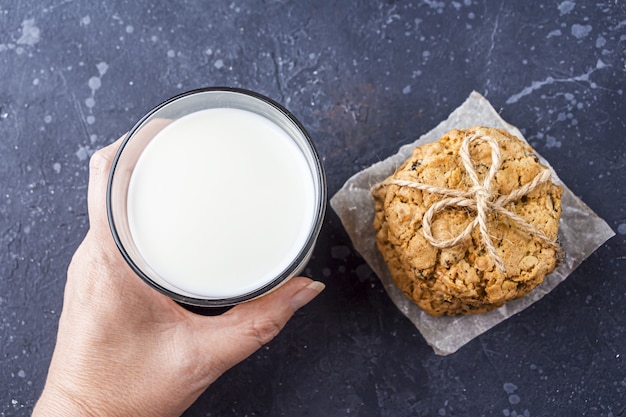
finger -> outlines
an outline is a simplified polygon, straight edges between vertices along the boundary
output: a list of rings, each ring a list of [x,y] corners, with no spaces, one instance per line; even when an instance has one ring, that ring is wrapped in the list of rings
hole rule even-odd
[[[219,317],[220,322],[218,342],[222,348],[217,351],[221,357],[217,358],[216,351],[211,352],[218,361],[222,372],[242,361],[271,340],[281,331],[287,322],[297,310],[313,300],[325,287],[323,283],[311,280],[307,278],[298,277],[292,279],[274,291],[260,298],[237,306]],[[215,347],[216,339],[214,331],[216,327],[212,325],[213,331],[206,335],[212,342],[205,345]]]

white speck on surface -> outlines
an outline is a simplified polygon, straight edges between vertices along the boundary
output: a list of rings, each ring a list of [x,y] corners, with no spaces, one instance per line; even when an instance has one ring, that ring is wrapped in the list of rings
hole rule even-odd
[[[589,76],[594,72],[607,66],[600,60],[597,60],[596,67],[580,75],[568,78],[560,78],[556,79],[549,75],[544,81],[533,81],[530,86],[525,87],[522,91],[509,97],[506,101],[507,104],[511,104],[515,103],[521,99],[546,85],[550,85],[557,82],[588,82],[591,88],[596,88],[595,83],[589,81]]]
[[[95,99],[92,97],[90,97],[86,99],[85,102],[86,107],[91,109],[92,108],[95,106]]]
[[[174,58],[175,56],[175,51],[173,50],[168,50],[167,52],[167,56],[170,58]]]
[[[90,115],[86,117],[86,122],[91,125],[95,123],[95,117],[92,115]]]
[[[109,65],[105,62],[101,62],[96,65],[100,76],[101,77],[108,71],[109,67]]]
[[[21,378],[25,378],[26,374],[25,376],[25,371],[20,369],[17,374],[17,376]]]
[[[57,162],[56,161],[53,165],[53,169],[57,174],[60,173],[61,169],[61,164]]]
[[[77,156],[80,161],[85,161],[89,156],[88,150],[86,147],[80,146],[77,152],[74,154]]]
[[[424,0],[424,4],[425,3],[429,6],[434,9],[436,9],[437,13],[442,13],[446,3],[442,1],[428,0]]]
[[[150,36],[152,37],[150,38],[152,42],[156,43],[158,41],[158,37],[156,35],[152,35],[154,36]]]
[[[130,34],[134,32],[134,27],[131,25],[127,25],[125,29],[126,33]]]
[[[542,81],[533,81],[530,86],[526,87],[519,93],[513,95],[507,99],[506,103],[511,104],[516,103],[521,98],[530,94],[534,91],[539,89],[545,85],[551,84],[555,81],[553,77],[548,77]]]
[[[402,91],[403,94],[409,94],[411,91],[411,87],[412,86],[408,85],[404,87]]]
[[[626,223],[621,223],[617,228],[618,233],[622,235],[626,235]]]
[[[35,24],[35,19],[27,19],[22,22],[22,34],[16,43],[26,45],[33,46],[40,41],[40,30]]]
[[[90,141],[93,145],[97,140],[97,135],[95,134],[91,134],[90,137]]]
[[[571,28],[571,34],[578,39],[581,39],[587,36],[588,36],[592,29],[592,25],[587,25],[573,24]]]
[[[504,390],[507,394],[511,394],[517,390],[518,388],[518,386],[512,383],[508,382],[507,382],[503,384],[503,388]]]
[[[90,24],[91,23],[91,19],[89,15],[82,17],[80,23],[80,24],[84,26],[86,26]]]
[[[47,124],[51,122],[52,120],[52,116],[50,115],[46,115],[44,118],[44,122]]]
[[[348,247],[344,246],[335,246],[331,248],[331,258],[343,260],[348,257],[350,253],[350,249]]]
[[[91,77],[88,82],[89,88],[92,90],[96,90],[100,88],[101,86],[101,79],[98,77],[94,77],[96,76],[92,77]]]
[[[219,59],[214,62],[214,67],[218,69],[221,69],[224,65],[224,63],[222,59]]]
[[[596,40],[595,46],[598,48],[601,48],[606,45],[606,39],[601,35],[600,34]]]
[[[510,404],[514,405],[519,403],[520,402],[520,398],[518,395],[514,394],[510,395],[509,395],[508,399]]]
[[[549,38],[557,36],[561,36],[562,34],[561,30],[558,29],[550,31],[547,35],[546,38]]]
[[[35,78],[33,81],[33,85],[37,86],[38,84],[39,86],[40,80],[37,78]]]
[[[210,56],[211,54],[212,56],[213,52],[211,48],[209,48],[205,50],[205,54]]]
[[[569,13],[575,8],[576,4],[575,2],[569,1],[563,1],[558,5],[558,9],[561,15],[564,15]]]
[[[561,142],[559,141],[554,137],[550,135],[547,135],[546,138],[546,146],[549,148],[560,148],[561,146]]]
[[[373,272],[370,267],[366,264],[360,264],[355,270],[356,273],[360,281],[363,282],[368,281],[373,276]]]

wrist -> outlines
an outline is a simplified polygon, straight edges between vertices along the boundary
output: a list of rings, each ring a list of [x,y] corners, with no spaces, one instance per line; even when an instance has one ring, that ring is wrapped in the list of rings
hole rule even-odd
[[[56,389],[48,386],[47,384],[35,406],[31,417],[92,417],[108,415],[108,414],[97,413],[92,409],[92,405],[85,404],[77,398],[73,398],[73,396],[61,389]]]

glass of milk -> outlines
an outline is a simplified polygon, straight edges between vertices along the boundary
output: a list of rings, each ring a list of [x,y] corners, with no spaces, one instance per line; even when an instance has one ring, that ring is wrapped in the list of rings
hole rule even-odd
[[[128,264],[148,284],[177,301],[189,305],[215,307],[234,305],[263,295],[302,271],[312,252],[323,221],[326,202],[326,184],[322,164],[310,138],[300,122],[282,106],[268,98],[250,91],[232,88],[207,88],[182,94],[162,103],[140,120],[124,139],[113,163],[108,183],[107,198],[108,217],[114,240]]]

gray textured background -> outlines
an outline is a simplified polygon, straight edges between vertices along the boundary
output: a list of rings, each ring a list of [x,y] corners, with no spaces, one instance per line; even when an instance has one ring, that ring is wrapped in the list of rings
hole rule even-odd
[[[534,147],[550,162],[567,185],[612,226],[617,235],[590,257],[569,279],[537,304],[486,333],[449,357],[436,357],[416,330],[395,308],[374,275],[353,249],[335,214],[330,209],[319,242],[307,273],[327,283],[327,290],[312,304],[299,312],[278,338],[215,383],[185,415],[192,416],[554,416],[559,415],[626,416],[626,279],[624,275],[626,248],[626,136],[626,8],[622,0],[566,1],[459,0],[455,1],[265,1],[257,0],[161,2],[103,1],[0,0],[0,416],[28,415],[43,385],[53,346],[68,261],[87,229],[86,190],[89,154],[123,134],[150,108],[176,93],[213,84],[250,88],[281,102],[303,122],[318,148],[326,168],[330,195],[352,174],[392,153],[439,123],[474,90],[486,96],[507,121],[519,127]]]

